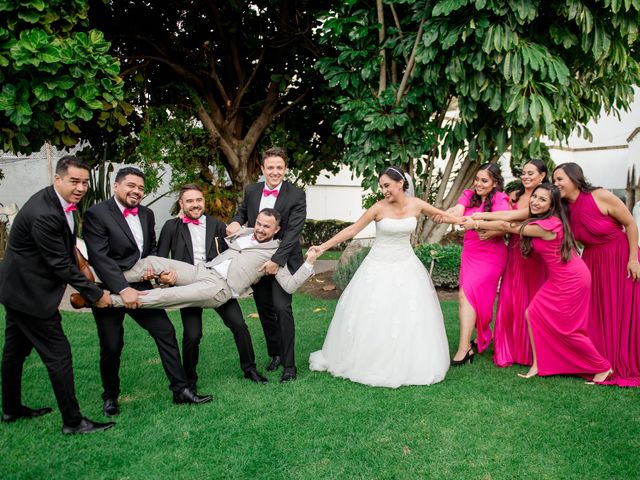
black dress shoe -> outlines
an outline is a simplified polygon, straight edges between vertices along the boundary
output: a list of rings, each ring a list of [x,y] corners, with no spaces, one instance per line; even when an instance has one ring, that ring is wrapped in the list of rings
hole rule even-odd
[[[295,367],[287,367],[282,370],[284,371],[283,372],[280,381],[282,383],[295,380],[297,377],[297,375]]]
[[[62,434],[86,434],[93,433],[105,430],[112,428],[116,424],[113,422],[101,423],[92,421],[88,419],[83,417],[79,425],[75,426],[71,426],[63,425],[62,430]]]
[[[103,410],[104,414],[109,417],[116,416],[119,412],[119,407],[117,399],[109,398],[104,401]]]
[[[10,414],[2,413],[2,422],[9,423],[15,422],[19,419],[23,418],[27,418],[27,419],[39,417],[47,414],[53,411],[51,407],[45,407],[37,409],[33,409],[29,407],[23,405],[19,413],[17,414]]]
[[[178,392],[174,392],[173,397],[173,402],[176,404],[194,404],[196,405],[206,403],[213,399],[213,395],[201,395],[195,394],[190,388],[186,387]]]
[[[271,359],[270,363],[267,365],[266,370],[270,372],[276,370],[281,364],[281,360],[280,356],[273,356]]]
[[[266,378],[257,372],[257,370],[249,370],[244,372],[244,378],[248,379],[253,382],[256,383],[266,383],[268,382],[267,378]]]

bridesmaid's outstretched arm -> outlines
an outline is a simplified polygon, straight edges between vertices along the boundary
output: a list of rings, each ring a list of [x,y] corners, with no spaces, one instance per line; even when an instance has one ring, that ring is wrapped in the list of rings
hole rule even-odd
[[[511,222],[520,222],[529,218],[530,213],[528,208],[522,208],[524,209],[512,210],[505,210],[490,212],[477,212],[472,215],[473,220],[499,220]]]
[[[518,234],[529,237],[537,237],[546,240],[552,240],[556,238],[556,233],[544,229],[537,225],[527,225],[522,228],[522,223],[498,220],[473,220],[473,229],[495,231],[506,233],[511,233]]]

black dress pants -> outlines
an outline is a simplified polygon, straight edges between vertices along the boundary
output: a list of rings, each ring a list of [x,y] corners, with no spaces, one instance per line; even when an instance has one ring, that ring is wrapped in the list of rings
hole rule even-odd
[[[124,346],[124,331],[123,322],[126,313],[151,335],[156,344],[164,370],[170,381],[170,390],[177,392],[187,386],[186,375],[182,365],[174,328],[169,318],[164,310],[152,309],[133,309],[111,308],[103,309],[93,308],[93,314],[96,322],[100,345],[100,371],[103,387],[103,401],[109,398],[117,399],[120,393],[120,382],[119,373],[121,352]]]
[[[60,312],[56,312],[52,317],[44,319],[34,317],[10,308],[6,308],[6,321],[5,340],[2,361],[2,409],[5,414],[14,415],[20,414],[22,405],[21,386],[24,361],[35,347],[47,369],[64,425],[77,426],[82,418],[75,392],[71,352],[70,345],[62,329]]]
[[[183,324],[182,357],[187,379],[190,386],[195,386],[198,379],[196,368],[199,361],[199,348],[202,337],[202,323],[203,309],[198,307],[188,307],[180,310]],[[250,334],[237,300],[232,299],[215,309],[215,310],[232,333],[238,351],[241,369],[245,372],[256,368],[254,351]]]
[[[295,328],[292,310],[292,295],[286,292],[279,284],[272,275],[266,275],[253,285],[254,298],[264,333],[269,356],[280,355],[283,368],[295,368]]]

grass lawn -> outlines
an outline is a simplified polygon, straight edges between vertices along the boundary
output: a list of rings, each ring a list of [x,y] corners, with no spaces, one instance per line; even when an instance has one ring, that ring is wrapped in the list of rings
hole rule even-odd
[[[343,252],[344,251],[339,251],[330,250],[323,252],[323,254],[318,258],[321,260],[339,260]],[[307,248],[303,249],[303,255],[306,255],[307,249],[305,249]]]
[[[197,407],[173,405],[152,339],[128,318],[121,372],[122,383],[121,410],[115,429],[89,436],[63,437],[58,411],[39,419],[0,425],[0,478],[123,479],[169,478],[182,479],[314,479],[318,478],[407,479],[491,479],[538,478],[623,479],[640,478],[640,390],[587,386],[580,378],[562,377],[522,380],[515,375],[525,367],[498,369],[486,353],[472,365],[451,370],[443,383],[427,387],[373,388],[307,370],[308,353],[320,348],[336,302],[296,294],[294,304],[297,327],[298,380],[281,386],[278,374],[269,374],[269,385],[255,385],[242,378],[232,336],[213,312],[208,313],[201,355],[199,391],[215,394],[215,402]],[[64,326],[73,348],[77,392],[84,415],[102,420],[97,337],[91,315],[65,312]],[[43,363],[33,353],[24,368],[23,399],[30,406],[56,405]],[[451,347],[458,338],[456,302],[442,302]],[[263,336],[257,319],[248,319],[261,372],[266,362]],[[252,301],[242,301],[245,315],[254,311]],[[171,314],[180,336],[179,316]]]

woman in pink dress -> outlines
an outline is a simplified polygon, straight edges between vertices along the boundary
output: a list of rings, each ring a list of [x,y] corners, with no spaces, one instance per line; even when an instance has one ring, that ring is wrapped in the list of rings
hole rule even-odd
[[[546,280],[546,273],[544,264],[531,258],[522,257],[520,250],[520,236],[516,233],[511,233],[507,247],[508,254],[506,268],[501,281],[494,331],[494,347],[493,362],[500,367],[506,367],[515,363],[525,365],[532,365],[532,354],[527,323],[525,317],[525,311],[534,295]],[[510,195],[513,210],[522,210],[528,217],[530,197],[534,189],[547,179],[548,169],[545,163],[538,159],[531,159],[523,166],[520,178],[522,183],[520,189]]]
[[[638,262],[638,229],[629,210],[617,197],[605,189],[593,187],[586,181],[581,168],[575,162],[558,165],[553,173],[554,181],[560,190],[563,199],[569,206],[571,227],[577,241],[584,245],[582,256],[591,273],[592,279],[591,300],[588,327],[589,335],[597,349],[612,365],[615,373],[608,383],[621,386],[640,387],[640,266]]]
[[[460,335],[458,349],[451,362],[451,366],[458,366],[473,361],[474,350],[471,344],[471,338],[475,326],[477,336],[476,342],[478,353],[484,352],[490,344],[492,337],[490,325],[492,320],[498,284],[506,264],[507,252],[503,234],[499,232],[467,231],[464,237],[460,273],[459,305]],[[456,216],[468,216],[476,212],[490,212],[510,209],[509,198],[503,191],[503,179],[497,164],[488,163],[481,166],[474,179],[473,190],[465,190],[454,207],[450,208],[446,213]]]
[[[547,280],[534,296],[525,313],[530,330],[530,339],[533,350],[533,362],[527,374],[519,376],[526,378],[562,374],[578,375],[592,379],[594,383],[602,383],[612,375],[611,365],[596,349],[587,334],[587,323],[591,286],[591,277],[588,269],[577,253],[574,240],[562,205],[559,189],[547,183],[535,188],[530,201],[530,218],[521,223],[481,220],[492,218],[490,214],[475,215],[470,223],[476,228],[521,234],[521,251],[524,256],[529,256],[533,252],[547,267]]]

